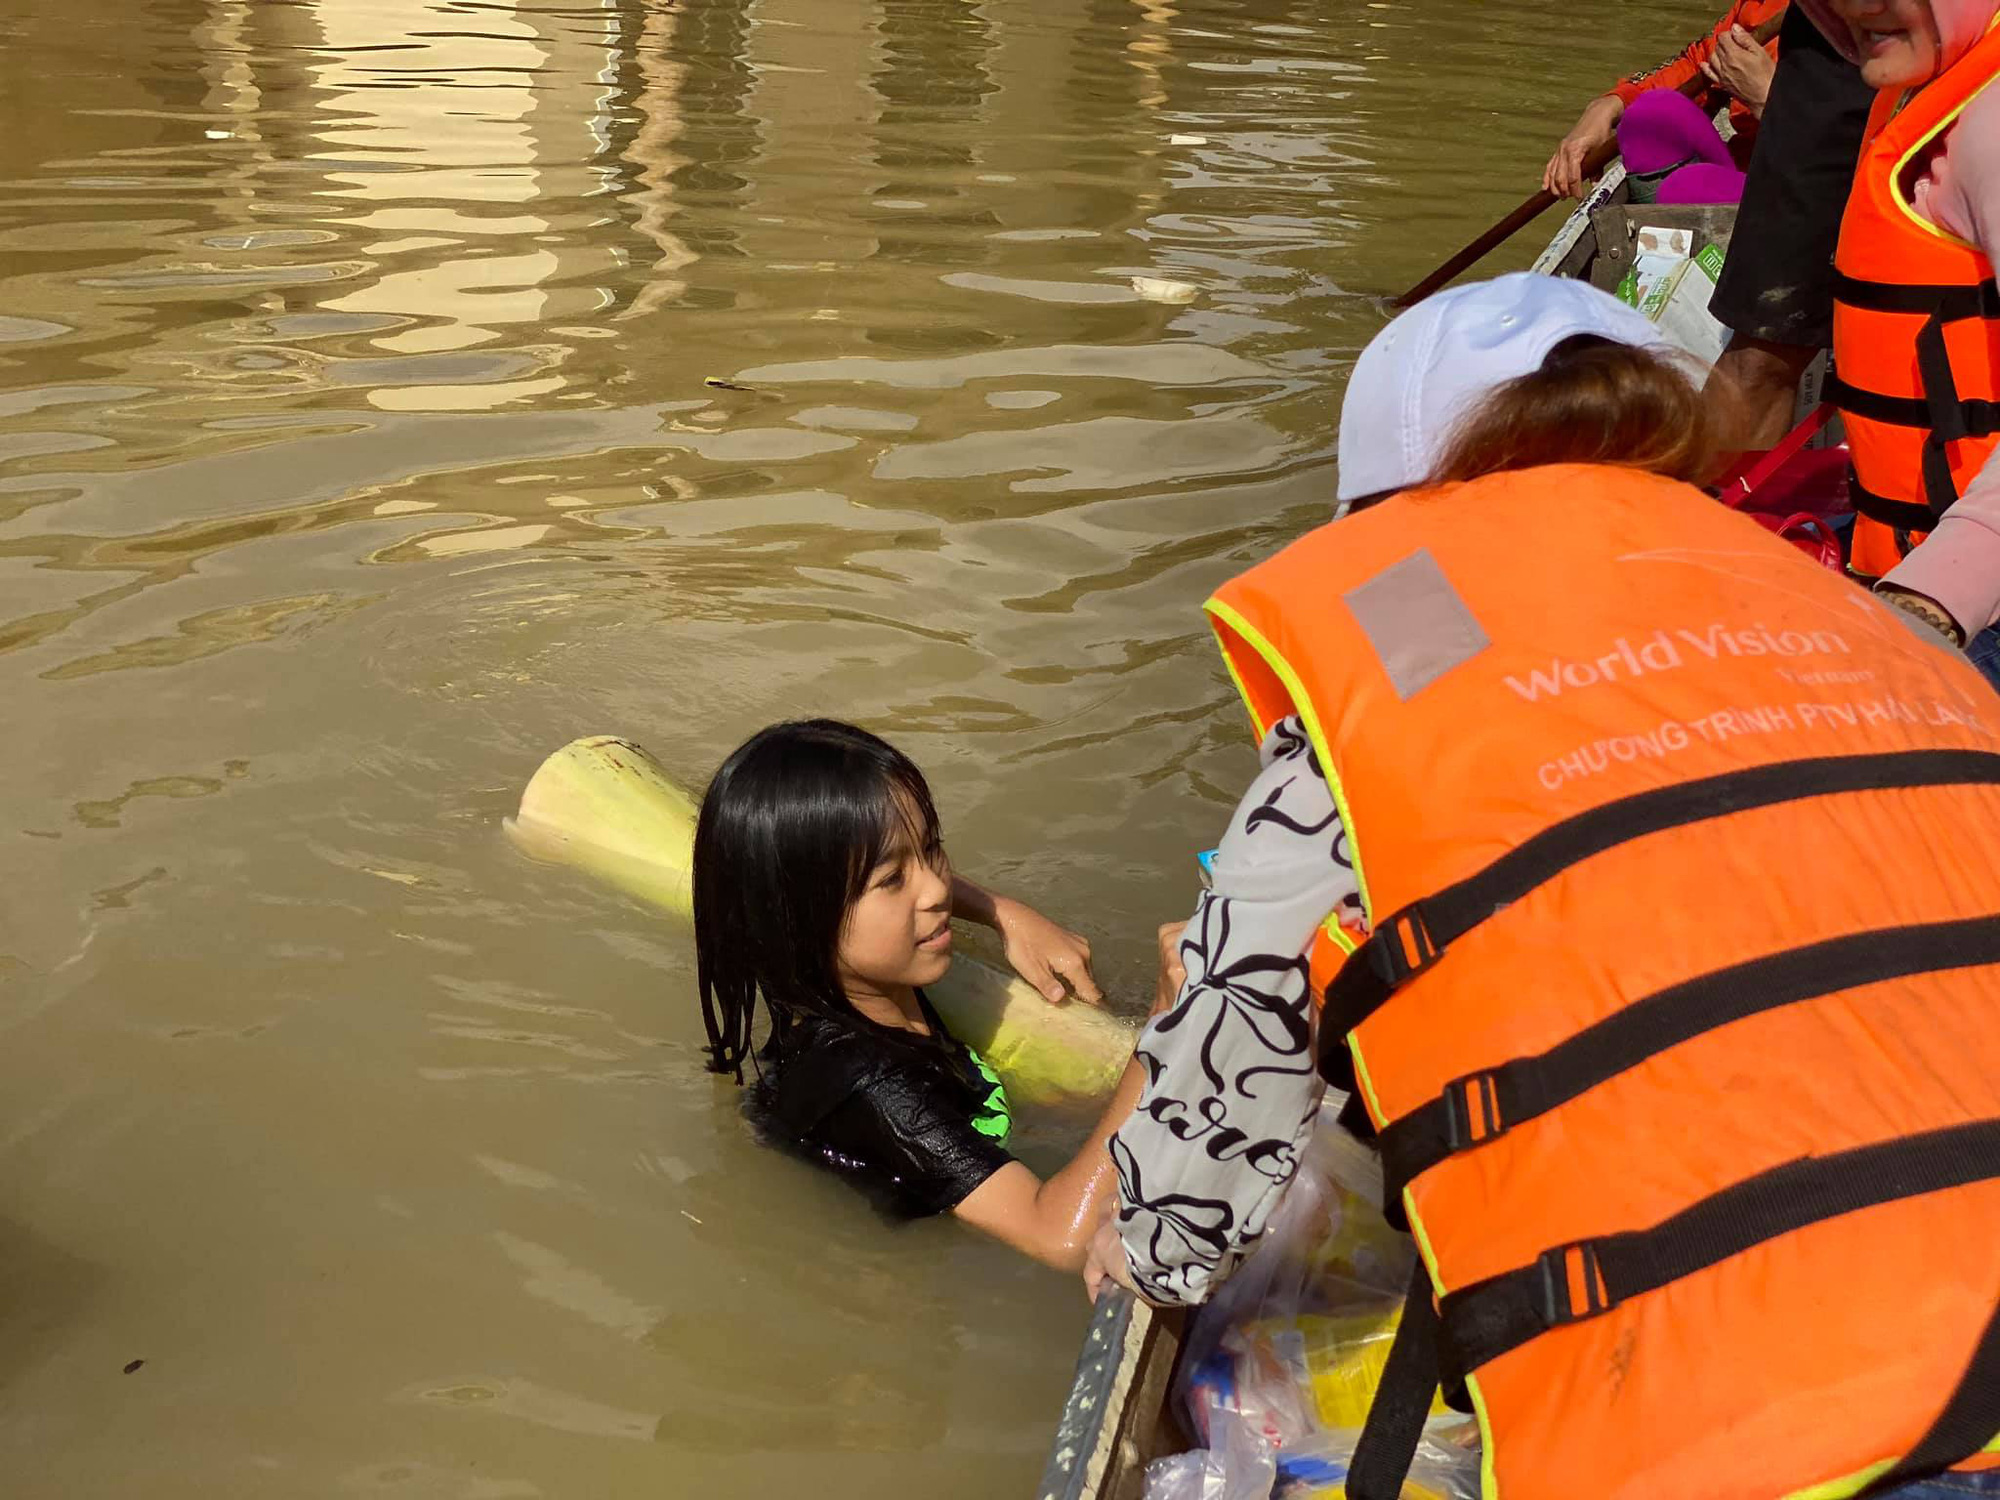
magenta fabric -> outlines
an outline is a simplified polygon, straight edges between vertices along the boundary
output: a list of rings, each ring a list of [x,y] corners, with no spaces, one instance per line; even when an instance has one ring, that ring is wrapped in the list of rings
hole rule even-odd
[[[1718,166],[1700,162],[1671,173],[1661,184],[1656,201],[1663,205],[1735,204],[1740,201],[1747,175],[1731,166]]]
[[[1733,165],[1729,151],[1709,117],[1693,101],[1673,90],[1654,90],[1640,96],[1627,107],[1618,124],[1619,149],[1629,172],[1642,175],[1662,171],[1691,160],[1724,167]]]

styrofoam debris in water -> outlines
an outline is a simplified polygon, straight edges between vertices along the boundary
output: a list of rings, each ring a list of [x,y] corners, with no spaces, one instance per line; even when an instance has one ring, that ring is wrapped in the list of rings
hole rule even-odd
[[[1167,304],[1184,304],[1192,301],[1197,294],[1197,288],[1190,284],[1164,279],[1140,276],[1131,278],[1132,289],[1145,300]]]
[[[1174,134],[1169,137],[1169,144],[1177,146],[1196,146],[1208,144],[1208,139],[1202,136],[1189,134]]]

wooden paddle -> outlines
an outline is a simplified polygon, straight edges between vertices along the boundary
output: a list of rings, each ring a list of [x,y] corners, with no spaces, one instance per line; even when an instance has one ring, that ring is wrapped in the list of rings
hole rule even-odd
[[[1388,304],[1398,310],[1411,306],[1446,285],[1560,200],[1545,190],[1536,193],[1424,278]],[[1594,177],[1617,156],[1615,139],[1597,148],[1585,159],[1584,177]],[[1782,8],[1756,27],[1751,35],[1761,45],[1777,35],[1787,11]],[[1703,74],[1699,72],[1678,86],[1678,92],[1693,99],[1715,85]]]

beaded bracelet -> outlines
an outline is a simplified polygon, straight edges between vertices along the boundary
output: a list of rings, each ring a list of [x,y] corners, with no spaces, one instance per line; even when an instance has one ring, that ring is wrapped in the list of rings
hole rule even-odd
[[[1965,640],[1964,633],[1955,620],[1941,608],[1926,597],[1898,589],[1883,589],[1879,592],[1890,603],[1922,621],[1957,647],[1963,647]]]

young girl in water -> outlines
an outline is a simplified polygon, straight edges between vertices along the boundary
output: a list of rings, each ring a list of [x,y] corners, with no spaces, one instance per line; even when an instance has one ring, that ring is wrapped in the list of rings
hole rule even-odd
[[[694,848],[694,906],[700,990],[711,1070],[742,1078],[746,1058],[757,1073],[748,1109],[761,1131],[852,1177],[912,1216],[947,1212],[1054,1267],[1077,1270],[1114,1178],[1104,1142],[1131,1106],[1141,1079],[1129,1066],[1106,1115],[1075,1158],[1045,1183],[1009,1153],[1010,1117],[1005,1088],[978,1055],[950,1034],[923,994],[951,965],[954,916],[979,921],[1001,932],[1010,963],[1052,1000],[1062,999],[1061,975],[1086,1001],[1098,1001],[1083,941],[1025,906],[986,891],[951,871],[929,787],[911,760],[871,733],[833,720],[779,723],[756,734],[725,761],[702,800]],[[770,1028],[764,1046],[753,1052],[753,1027],[760,995]]]

